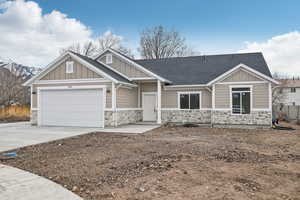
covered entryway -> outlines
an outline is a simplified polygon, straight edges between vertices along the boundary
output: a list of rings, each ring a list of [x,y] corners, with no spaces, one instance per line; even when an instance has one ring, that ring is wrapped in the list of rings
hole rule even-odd
[[[38,97],[38,126],[65,126],[88,127],[104,127],[104,107],[105,101],[104,94],[105,96],[104,88],[39,88]]]
[[[143,121],[156,121],[157,119],[157,97],[155,92],[143,92],[142,100],[143,114]]]

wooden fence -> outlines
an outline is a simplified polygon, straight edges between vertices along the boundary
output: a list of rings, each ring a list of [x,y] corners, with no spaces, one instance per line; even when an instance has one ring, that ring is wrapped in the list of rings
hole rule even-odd
[[[30,116],[30,106],[8,106],[10,107],[6,107],[0,108],[0,119],[11,118],[9,117],[25,118],[29,118]]]
[[[273,106],[273,114],[275,114],[276,118],[279,118],[289,120],[295,120],[300,119],[300,106],[296,105],[295,106],[289,105],[279,105],[277,106]]]

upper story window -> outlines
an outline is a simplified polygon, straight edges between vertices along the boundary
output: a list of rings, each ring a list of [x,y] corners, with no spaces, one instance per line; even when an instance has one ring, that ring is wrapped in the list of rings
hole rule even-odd
[[[296,93],[296,88],[291,88],[291,93]]]
[[[179,92],[178,94],[179,104],[179,108],[182,109],[200,109],[200,92]]]
[[[111,64],[112,62],[112,54],[107,54],[106,57],[106,64]]]
[[[74,62],[72,61],[67,61],[66,64],[66,73],[73,73],[74,69],[73,70],[74,66]]]
[[[250,114],[251,104],[251,91],[249,87],[241,87],[237,88],[232,88],[231,90],[232,102],[231,100],[232,106],[232,113],[235,114]]]

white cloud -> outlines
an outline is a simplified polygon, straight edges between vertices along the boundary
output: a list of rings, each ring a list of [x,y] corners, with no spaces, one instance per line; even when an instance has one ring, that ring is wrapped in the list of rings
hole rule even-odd
[[[275,72],[283,74],[283,75],[298,76],[300,75],[300,33],[297,31],[276,36],[264,42],[246,42],[246,48],[238,52],[262,52],[270,68],[273,73]]]
[[[42,15],[42,10],[36,2],[20,0],[10,1],[0,1],[0,56],[3,58],[8,58],[20,63],[27,65],[38,66],[45,66],[58,55],[61,48],[66,47],[76,42],[83,42],[91,39],[92,31],[86,26],[76,19],[68,18],[67,15],[55,10],[50,13]]]

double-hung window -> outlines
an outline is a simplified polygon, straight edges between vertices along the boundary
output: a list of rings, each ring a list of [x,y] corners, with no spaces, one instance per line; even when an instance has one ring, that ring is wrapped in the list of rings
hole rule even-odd
[[[250,114],[251,104],[251,92],[250,87],[240,87],[238,88],[231,88],[232,102],[232,113],[235,114]]]
[[[182,109],[200,109],[200,92],[180,92],[178,93],[179,103],[179,108]]]

